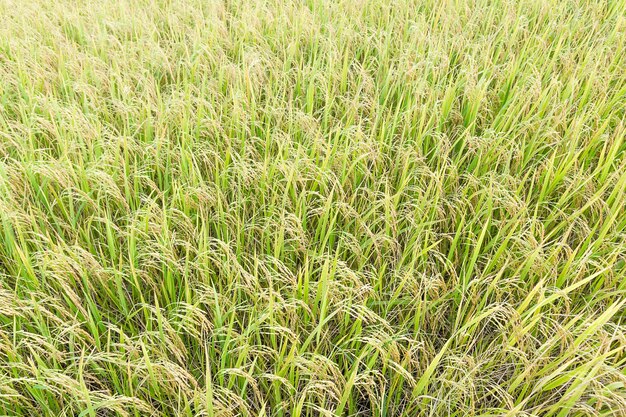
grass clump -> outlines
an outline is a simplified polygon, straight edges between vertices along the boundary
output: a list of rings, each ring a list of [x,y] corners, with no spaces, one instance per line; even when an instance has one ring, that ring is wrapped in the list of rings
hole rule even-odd
[[[622,1],[455,0],[229,1],[181,0],[0,1],[0,414],[64,416],[547,416],[626,416],[626,3]]]

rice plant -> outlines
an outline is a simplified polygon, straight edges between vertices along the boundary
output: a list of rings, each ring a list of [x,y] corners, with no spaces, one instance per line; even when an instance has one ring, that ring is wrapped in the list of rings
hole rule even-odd
[[[186,416],[565,417],[626,416],[626,0],[0,0],[0,416]]]

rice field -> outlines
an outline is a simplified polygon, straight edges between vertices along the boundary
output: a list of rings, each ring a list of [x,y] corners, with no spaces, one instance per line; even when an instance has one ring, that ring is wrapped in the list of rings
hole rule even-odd
[[[0,0],[0,415],[102,417],[176,416],[553,417],[618,417],[626,415],[626,0]]]

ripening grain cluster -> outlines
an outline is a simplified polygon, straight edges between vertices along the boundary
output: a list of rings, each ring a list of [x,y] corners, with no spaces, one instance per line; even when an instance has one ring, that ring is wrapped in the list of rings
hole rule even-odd
[[[626,0],[0,0],[0,415],[88,417],[317,417],[618,417],[626,415]]]

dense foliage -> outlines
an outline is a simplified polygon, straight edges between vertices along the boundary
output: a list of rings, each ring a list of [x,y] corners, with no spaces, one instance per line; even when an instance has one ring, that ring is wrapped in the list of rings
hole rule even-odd
[[[626,416],[626,7],[624,0],[418,0],[107,0],[0,0],[0,403],[0,414],[24,416],[508,416]]]

